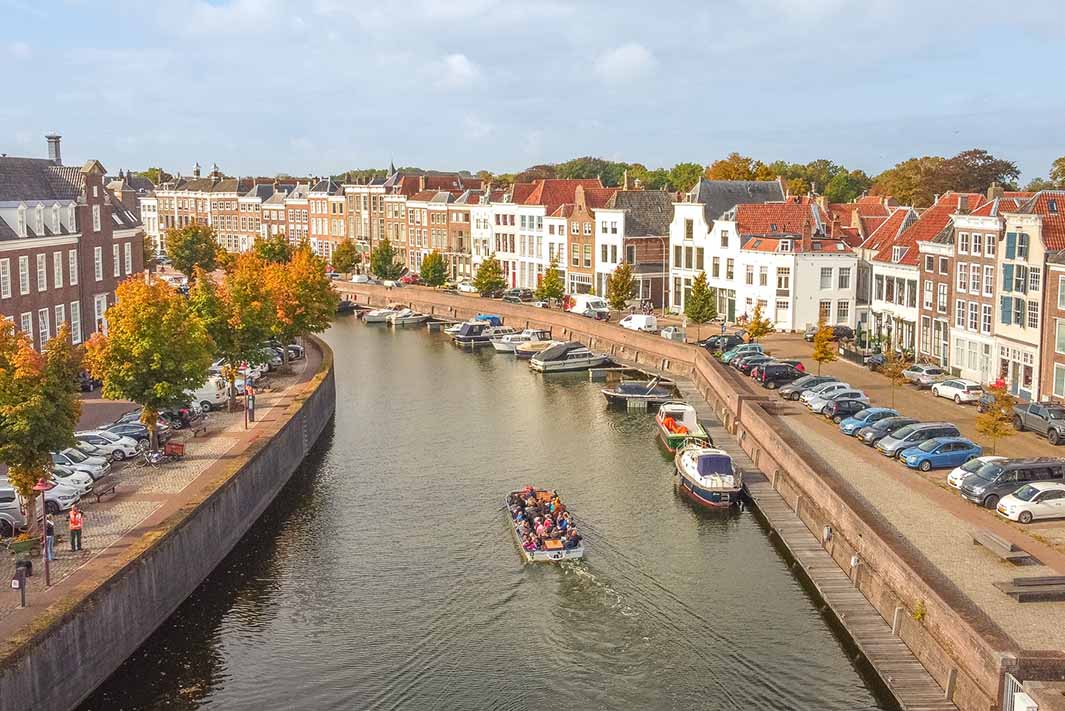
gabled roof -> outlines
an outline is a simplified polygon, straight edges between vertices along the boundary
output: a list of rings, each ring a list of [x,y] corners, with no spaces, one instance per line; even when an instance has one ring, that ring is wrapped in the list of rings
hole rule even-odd
[[[665,236],[669,234],[669,227],[673,217],[673,196],[669,192],[652,190],[620,190],[615,192],[606,204],[607,208],[625,210],[625,237],[652,236]]]
[[[58,165],[47,159],[41,159],[10,157],[0,157],[0,202],[9,201],[37,200],[76,201],[80,198],[84,189],[84,177],[78,167]]]
[[[1019,214],[1039,215],[1042,219],[1042,239],[1047,250],[1060,250],[1065,249],[1065,190],[1045,190],[1037,193],[1015,212]]]
[[[792,198],[781,202],[767,202],[759,204],[740,204],[735,207],[735,218],[737,233],[742,236],[755,235],[783,236],[788,235],[801,237],[804,233],[808,235],[819,234],[827,234],[827,216],[816,202],[808,198]]]
[[[547,214],[553,214],[561,204],[575,203],[577,186],[583,187],[585,193],[585,199],[590,207],[603,207],[610,196],[608,192],[616,191],[616,188],[604,188],[599,179],[543,179],[528,183],[521,183],[514,186],[512,202],[525,205],[543,205]],[[524,188],[527,185],[532,185],[531,189]]]
[[[918,218],[907,226],[892,239],[883,242],[873,259],[878,262],[908,265],[917,265],[919,261],[917,243],[931,241],[946,227],[951,223],[952,216],[958,211],[961,202],[965,202],[969,210],[979,208],[985,198],[981,193],[960,193],[948,192],[940,197],[936,203],[922,212]],[[902,247],[904,251],[902,257],[898,260],[893,259],[894,247]]]
[[[310,191],[311,193],[331,195],[342,194],[342,188],[330,178],[319,180]]]
[[[911,207],[900,207],[894,209],[889,217],[868,236],[860,246],[862,249],[878,251],[886,244],[894,241],[908,227],[917,219],[917,212]]]
[[[701,179],[685,197],[685,201],[703,204],[705,218],[708,225],[736,206],[742,204],[756,204],[772,201],[783,201],[786,197],[779,181],[733,181]]]

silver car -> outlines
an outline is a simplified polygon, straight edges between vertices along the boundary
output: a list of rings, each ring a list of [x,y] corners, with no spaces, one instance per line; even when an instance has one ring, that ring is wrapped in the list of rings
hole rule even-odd
[[[895,432],[882,438],[875,444],[875,448],[886,456],[895,458],[905,449],[916,446],[928,439],[935,437],[959,437],[960,433],[957,427],[951,423],[941,422],[933,422],[929,423],[917,423],[903,427]]]
[[[801,402],[808,404],[812,399],[838,391],[852,388],[849,384],[837,381],[830,381],[813,387],[808,390],[804,391],[800,397]]]
[[[827,393],[823,393],[811,398],[807,405],[812,412],[819,413],[823,413],[826,407],[831,403],[837,400],[857,400],[862,402],[868,404],[869,400],[865,393],[860,390],[849,388],[842,388]]]

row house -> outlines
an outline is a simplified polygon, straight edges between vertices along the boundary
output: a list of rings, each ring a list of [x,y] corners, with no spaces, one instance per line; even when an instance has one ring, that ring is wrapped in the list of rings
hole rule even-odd
[[[310,183],[296,183],[284,198],[284,215],[285,225],[284,232],[287,236],[290,244],[296,245],[309,241],[310,237],[309,199]]]
[[[594,249],[596,279],[605,293],[607,277],[624,261],[631,267],[635,278],[634,298],[651,300],[657,309],[667,305],[666,293],[669,275],[667,253],[670,223],[672,219],[674,194],[664,191],[623,189],[616,192],[608,199],[605,208],[595,209],[595,244]]]
[[[377,178],[364,183],[345,185],[343,189],[347,204],[348,226],[348,235],[354,242],[358,251],[363,255],[363,260],[368,261],[370,252],[375,244],[383,238],[385,215],[384,199],[386,190],[385,178]]]
[[[449,278],[456,280],[471,280],[474,275],[472,259],[472,233],[473,207],[478,204],[484,195],[484,190],[466,190],[449,205],[447,220],[447,245],[443,253],[448,264]]]
[[[238,201],[240,196],[252,187],[251,182],[225,177],[215,164],[208,177],[200,177],[200,167],[196,163],[192,178],[186,179],[180,176],[156,187],[153,197],[155,201],[158,217],[159,247],[166,249],[162,239],[167,229],[182,228],[192,224],[212,226],[219,244],[224,249],[235,252],[241,249],[239,210]]]
[[[1065,404],[1065,191],[1048,191],[1037,195],[1028,208],[1040,216],[1040,235],[1048,250],[1044,283],[1045,297],[1043,301],[1044,321],[1040,380],[1044,383],[1043,398]]]
[[[99,162],[92,159],[80,167],[62,165],[59,136],[47,136],[49,157],[42,159],[0,156],[0,312],[31,338],[38,349],[66,323],[70,324],[72,340],[79,344],[97,329],[107,331],[105,312],[114,302],[114,292],[118,282],[143,270],[143,232],[138,218],[105,187],[105,170]]]
[[[948,226],[932,239],[917,242],[919,257],[918,263],[920,296],[918,307],[919,322],[918,353],[921,360],[937,363],[947,368],[950,360],[951,330],[951,310],[953,302],[955,277],[954,262],[954,226]]]
[[[346,238],[348,229],[347,202],[343,188],[328,177],[317,182],[309,189],[307,198],[308,220],[308,238],[310,246],[314,253],[329,261],[337,244]]]
[[[272,193],[262,200],[260,217],[263,237],[275,237],[279,235],[287,235],[285,200],[294,186],[275,185]]]

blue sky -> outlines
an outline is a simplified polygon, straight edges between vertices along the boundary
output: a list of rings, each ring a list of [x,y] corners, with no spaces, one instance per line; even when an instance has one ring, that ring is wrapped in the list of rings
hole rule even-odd
[[[1065,154],[1065,93],[1060,82],[1061,11],[1052,1],[951,3],[932,0],[752,0],[565,2],[561,0],[411,0],[371,3],[342,0],[179,0],[157,3],[0,1],[0,62],[10,79],[0,110],[0,154],[42,155],[45,132],[60,131],[67,163],[98,157],[110,171],[156,165],[187,174],[195,161],[235,174],[321,174],[388,164],[504,172],[589,154],[656,167],[683,161],[707,163],[734,150],[766,160],[803,161],[824,157],[874,173],[912,155],[948,155],[978,146],[1019,163],[1025,179],[1045,175],[1053,158]]]

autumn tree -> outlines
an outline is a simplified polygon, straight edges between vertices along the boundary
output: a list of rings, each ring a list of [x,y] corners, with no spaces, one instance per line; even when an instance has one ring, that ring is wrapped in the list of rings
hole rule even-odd
[[[552,257],[551,261],[535,293],[537,298],[545,301],[560,300],[564,297],[565,289],[562,275],[559,269],[558,261],[557,257]]]
[[[350,238],[346,238],[338,243],[333,252],[332,259],[332,264],[333,268],[342,273],[353,273],[362,260],[362,256],[354,242]]]
[[[498,291],[506,287],[506,280],[503,274],[500,263],[494,254],[483,261],[479,267],[472,283],[475,289],[482,294]]]
[[[729,154],[726,158],[715,161],[706,168],[705,177],[712,180],[774,180],[777,176],[762,162],[746,156],[742,156],[737,151]]]
[[[762,302],[759,302],[755,305],[754,312],[747,327],[748,341],[753,343],[758,339],[773,332],[775,328],[774,324],[763,314]]]
[[[30,525],[35,527],[37,519],[34,485],[49,474],[50,453],[74,445],[73,434],[79,418],[81,405],[76,378],[81,366],[81,353],[70,341],[69,324],[63,324],[56,335],[44,345],[43,353],[36,352],[28,335],[16,330],[12,322],[0,314],[0,459],[8,468],[7,478],[25,501]]]
[[[991,440],[992,455],[996,453],[998,439],[1011,436],[1017,432],[1012,422],[1016,400],[1009,392],[1003,382],[986,387],[987,392],[992,395],[994,399],[983,413],[979,414],[976,420],[976,428],[978,432]]]
[[[390,241],[386,238],[381,240],[371,253],[370,266],[372,273],[384,280],[396,280],[403,274],[404,266],[397,261],[397,254]]]
[[[696,324],[701,324],[711,321],[717,317],[717,296],[716,291],[708,286],[705,272],[700,272],[693,281],[690,292],[686,298],[684,310],[687,320]]]
[[[209,273],[219,266],[219,249],[214,232],[208,225],[192,224],[184,227],[168,229],[166,235],[167,253],[175,269],[186,275],[191,282],[195,277],[195,271],[198,267]]]
[[[288,368],[288,352],[286,346],[296,338],[326,330],[332,322],[340,298],[325,273],[325,262],[306,246],[296,249],[291,259],[286,264],[272,264],[267,266],[265,276],[270,299],[275,311],[271,332],[282,344],[284,368]]]
[[[1056,188],[1065,189],[1065,155],[1054,160],[1051,166],[1049,177]]]
[[[895,407],[895,391],[896,387],[906,382],[906,377],[903,373],[913,364],[901,352],[897,351],[889,339],[884,354],[885,359],[884,363],[880,368],[880,372],[889,380],[891,388],[891,406]]]
[[[818,363],[818,375],[820,375],[822,365],[837,360],[838,354],[838,349],[833,345],[834,329],[826,323],[824,319],[821,319],[813,340],[813,350],[812,359]]]
[[[86,345],[86,360],[92,375],[103,382],[102,393],[105,398],[129,400],[142,405],[141,421],[150,432],[150,447],[155,450],[158,445],[156,428],[159,412],[186,403],[189,392],[201,387],[208,377],[208,370],[212,362],[214,345],[203,323],[191,310],[187,301],[163,281],[149,284],[140,279],[130,279],[120,283],[116,289],[116,303],[107,310],[108,333],[96,332]],[[199,282],[210,282],[210,277],[202,276]]]
[[[961,153],[951,158],[936,156],[915,157],[899,163],[876,177],[872,188],[873,194],[894,196],[900,203],[920,207],[927,207],[933,204],[935,196],[951,191],[962,192],[984,192],[993,183],[1012,185],[1020,173],[1015,163],[996,158],[983,149],[972,149]]]
[[[608,277],[606,287],[606,298],[611,308],[618,310],[623,309],[627,301],[632,298],[635,286],[635,278],[631,266],[623,260]]]
[[[443,255],[438,250],[434,250],[423,258],[419,274],[421,279],[427,286],[436,287],[442,286],[447,280],[448,276],[448,269]]]
[[[293,252],[293,248],[286,236],[282,234],[266,237],[261,237],[256,239],[252,251],[261,259],[267,263],[286,263],[291,257]]]

